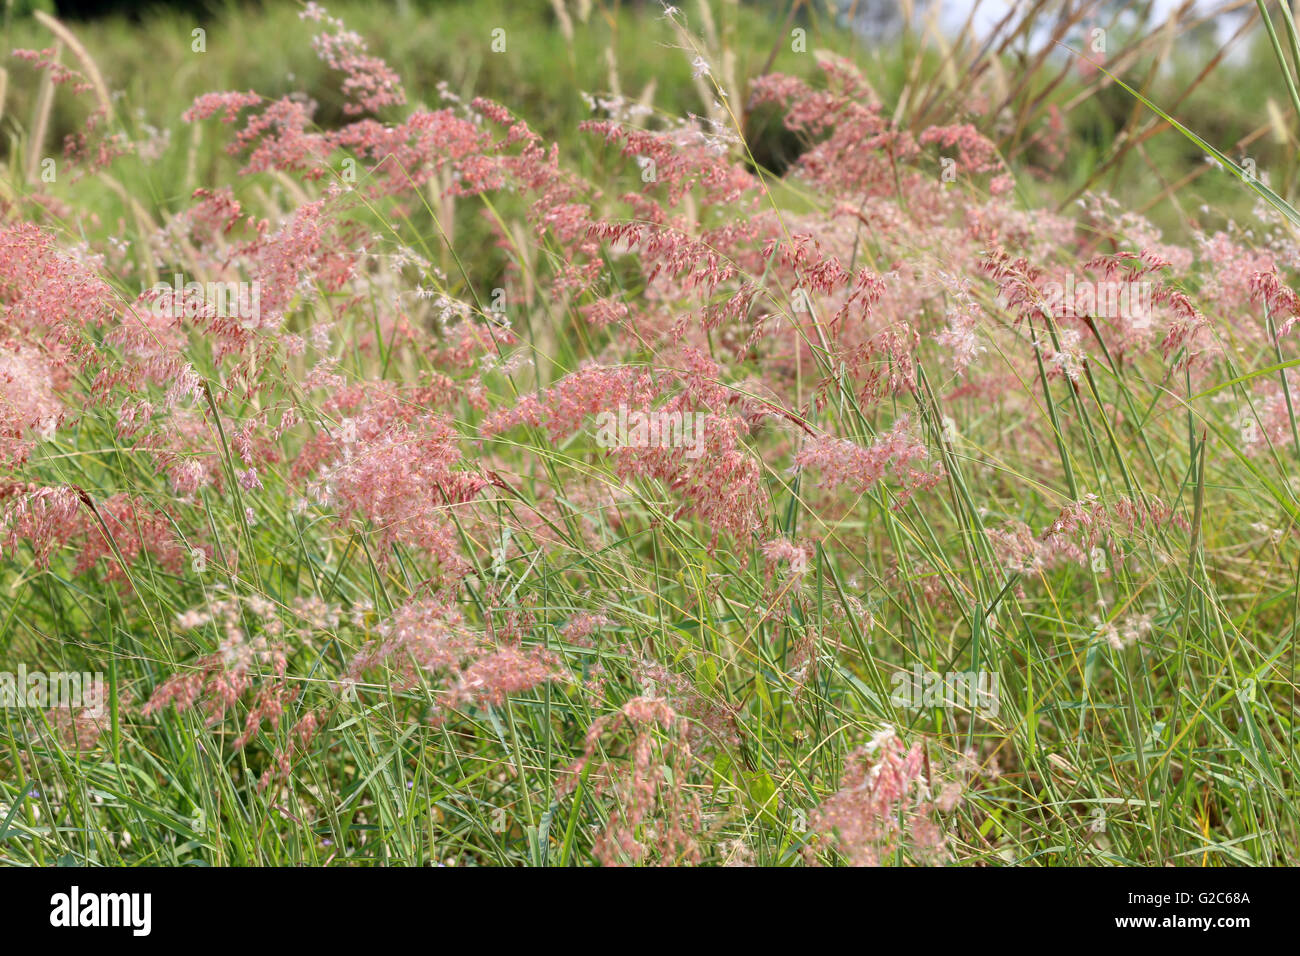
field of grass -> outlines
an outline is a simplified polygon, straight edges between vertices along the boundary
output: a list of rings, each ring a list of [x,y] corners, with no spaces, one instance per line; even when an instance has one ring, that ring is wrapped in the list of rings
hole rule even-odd
[[[232,6],[208,18],[159,10],[134,21],[6,17],[0,120],[0,696],[0,862],[4,865],[1295,865],[1298,849],[1295,646],[1300,594],[1300,429],[1296,422],[1296,138],[1300,49],[1286,8],[1247,5],[1238,62],[1194,19],[1142,24],[1103,5],[1038,3],[986,36],[919,26],[881,46],[844,29],[822,4],[490,2]],[[85,675],[78,700],[55,699],[60,675]]]

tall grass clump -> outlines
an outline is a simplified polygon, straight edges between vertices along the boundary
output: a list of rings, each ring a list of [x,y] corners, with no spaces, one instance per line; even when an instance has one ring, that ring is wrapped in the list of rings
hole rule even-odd
[[[313,48],[332,101],[232,84],[187,104],[182,135],[144,135],[73,30],[41,14],[48,41],[11,57],[7,85],[34,91],[7,160],[0,256],[0,671],[45,674],[48,696],[0,710],[0,860],[10,864],[1271,865],[1296,863],[1295,634],[1300,591],[1295,218],[1282,183],[1241,175],[1261,201],[1247,227],[1161,229],[1103,183],[1158,135],[1199,137],[1148,95],[1162,48],[1191,23],[1114,33],[1110,51],[1078,48],[1082,13],[1047,20],[1048,42],[1016,71],[1038,20],[1009,18],[982,42],[909,27],[893,74],[800,42],[815,25],[796,3],[766,62],[742,70],[709,4],[655,12],[672,42],[642,54],[682,64],[699,109],[670,113],[641,89],[589,94],[562,147],[521,107],[401,74],[362,35],[310,2],[283,41]],[[1072,179],[1070,112],[1104,90],[1130,103],[1118,145]],[[556,1],[553,42],[576,64],[590,9]],[[1289,11],[1274,47],[1290,90],[1300,58]],[[46,154],[55,100],[79,118],[62,151]],[[508,17],[481,25],[485,57],[516,42]],[[201,144],[221,143],[228,179],[200,176]],[[53,700],[58,674],[89,674],[79,701]],[[1215,149],[1221,173],[1247,168]]]

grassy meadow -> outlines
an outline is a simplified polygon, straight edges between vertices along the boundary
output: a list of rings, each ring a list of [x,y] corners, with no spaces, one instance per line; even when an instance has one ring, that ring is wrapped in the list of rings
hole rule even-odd
[[[1161,20],[1144,4],[1034,2],[954,29],[908,6],[907,28],[885,38],[857,32],[822,2],[480,2],[227,5],[202,14],[161,7],[82,21],[6,5],[0,97],[0,864],[15,866],[254,865],[1279,866],[1298,862],[1295,653],[1300,574],[1297,141],[1300,42],[1285,4],[1222,3],[1224,31],[1198,7]]]

